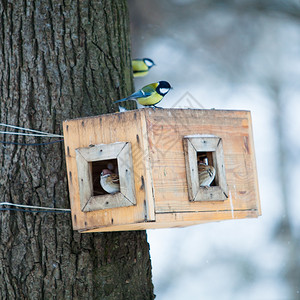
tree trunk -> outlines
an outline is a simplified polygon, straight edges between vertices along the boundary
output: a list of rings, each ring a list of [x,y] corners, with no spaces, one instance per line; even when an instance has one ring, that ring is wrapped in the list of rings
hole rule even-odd
[[[125,0],[116,1],[100,0],[81,1],[59,0],[24,1],[18,0],[11,1],[3,0],[0,3],[0,122],[58,134],[62,134],[62,121],[70,118],[114,112],[117,108],[112,104],[112,100],[121,98],[130,93],[133,89],[130,54],[127,5]],[[9,210],[0,212],[1,225],[0,230],[0,299],[154,299],[148,244],[145,231],[98,234],[80,234],[72,230],[71,217],[69,213],[31,212]],[[9,144],[0,144],[0,202],[8,202],[49,207],[69,208],[64,150],[62,142],[41,146],[29,146]],[[23,143],[38,143],[49,142],[47,138],[17,136],[0,134],[0,141]]]

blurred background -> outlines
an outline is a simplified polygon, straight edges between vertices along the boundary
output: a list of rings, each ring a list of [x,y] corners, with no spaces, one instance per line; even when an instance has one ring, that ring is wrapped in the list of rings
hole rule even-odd
[[[132,45],[132,58],[150,57],[156,63],[147,76],[135,79],[136,89],[159,80],[168,80],[174,88],[159,105],[165,107],[182,107],[251,110],[252,116],[262,212],[262,217],[255,219],[226,221],[178,229],[148,230],[148,239],[150,244],[155,292],[158,300],[197,299],[300,299],[300,160],[300,81],[300,2],[295,0],[227,0],[222,1],[204,0],[128,0],[130,10]]]

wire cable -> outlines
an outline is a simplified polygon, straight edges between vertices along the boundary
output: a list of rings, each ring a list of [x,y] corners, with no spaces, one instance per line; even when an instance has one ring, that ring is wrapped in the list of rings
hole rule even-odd
[[[4,131],[0,131],[0,134],[17,135],[25,136],[42,137],[63,137],[59,135],[57,136],[58,135],[46,134],[48,135],[42,134],[38,134],[26,133],[12,132]]]
[[[5,134],[21,135],[34,136],[52,137],[63,137],[63,135],[54,134],[41,131],[21,127],[7,124],[1,123],[0,122],[0,126],[8,127],[10,128],[17,129],[25,131],[33,132],[35,133],[22,133],[16,132],[0,131],[0,133]]]
[[[0,206],[3,205],[12,206],[16,207],[29,208],[43,210],[59,211],[70,212],[71,210],[72,209],[56,208],[46,207],[36,206],[20,204],[18,204],[7,202],[0,202]]]

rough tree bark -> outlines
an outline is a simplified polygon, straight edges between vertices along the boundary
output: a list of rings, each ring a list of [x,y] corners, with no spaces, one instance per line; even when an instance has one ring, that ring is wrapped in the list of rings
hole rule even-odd
[[[62,134],[62,120],[82,116],[95,115],[115,111],[111,100],[121,98],[131,92],[133,87],[130,63],[129,24],[126,0],[115,1],[103,0],[78,1],[64,0],[43,0],[39,1],[1,0],[0,5],[0,122],[55,133]],[[13,211],[0,211],[0,299],[154,299],[148,244],[145,231],[99,234],[81,234],[72,231],[70,214],[61,213],[40,213]],[[0,145],[0,202],[9,202],[51,207],[69,208],[64,152],[62,142],[44,146]],[[36,143],[50,141],[41,138],[0,135],[0,140],[24,143]]]

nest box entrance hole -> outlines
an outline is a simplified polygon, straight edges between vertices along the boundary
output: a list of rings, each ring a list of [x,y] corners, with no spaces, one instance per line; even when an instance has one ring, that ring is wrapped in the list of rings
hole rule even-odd
[[[188,187],[189,199],[191,201],[222,201],[227,199],[228,195],[225,171],[223,147],[221,138],[213,135],[197,135],[185,136],[183,140],[186,165],[186,170]]]
[[[117,143],[106,144],[90,145],[89,147],[79,148],[75,149],[79,188],[80,202],[81,210],[85,212],[127,206],[131,206],[136,204],[133,167],[131,145],[129,142],[115,142]],[[105,188],[108,192],[112,191],[110,194],[106,193],[100,183],[100,178],[101,174],[106,168],[107,170],[103,174],[116,173],[119,177],[119,189],[117,189],[118,186],[105,183]]]
[[[118,175],[118,164],[117,159],[108,159],[110,160],[105,160],[89,162],[90,167],[92,176],[93,190],[93,196],[103,195],[108,194],[102,187],[100,183],[100,178],[101,172],[105,169],[107,169],[114,173]]]

